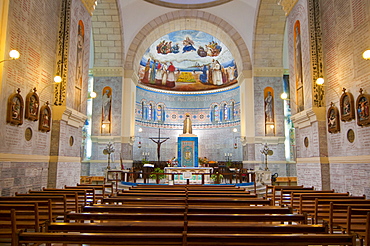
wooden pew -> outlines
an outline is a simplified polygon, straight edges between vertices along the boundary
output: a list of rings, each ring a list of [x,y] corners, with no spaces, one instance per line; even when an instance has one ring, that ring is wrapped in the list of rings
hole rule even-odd
[[[365,241],[365,246],[370,246],[370,212],[367,212],[366,217],[365,230],[358,230],[354,232],[358,235],[359,239],[360,237],[361,245],[364,239]],[[349,233],[353,230],[349,229]],[[350,224],[352,223],[350,222],[349,222]],[[368,209],[367,211],[369,211]],[[354,210],[353,212],[355,212]]]
[[[139,205],[134,205],[131,204],[127,205],[101,205],[85,206],[82,210],[82,212],[107,213],[145,213],[143,212],[152,213],[183,213],[187,211],[189,215],[190,213],[199,214],[226,214],[224,213],[233,214],[291,214],[292,210],[288,207],[270,206],[233,206],[220,205],[216,206],[204,205],[168,205],[164,204],[160,205],[151,205],[147,204]]]
[[[364,198],[360,196],[361,197],[349,197],[341,199],[328,199],[316,198],[315,201],[315,205],[314,220],[317,224],[324,220],[328,222],[329,222],[330,213],[333,217],[333,213],[337,217],[344,217],[346,216],[342,214],[347,212],[347,207],[353,205],[353,204],[357,205],[363,205],[370,204],[370,200],[368,199],[364,199]],[[339,205],[334,208],[332,206],[334,205]],[[334,209],[337,211],[330,211]]]
[[[39,228],[44,225],[46,221],[53,221],[52,209],[52,205],[51,200],[44,200],[42,201],[0,201],[0,210],[3,211],[3,209],[11,208],[15,208],[17,213],[17,219],[19,223],[26,221],[31,224],[35,223],[35,228]],[[29,208],[21,210],[26,206],[30,206]],[[38,217],[38,224],[34,222]]]
[[[351,231],[351,225],[359,223],[365,225],[366,221],[365,220],[367,214],[370,210],[370,204],[340,204],[332,203],[330,209],[330,215],[328,221],[330,232],[333,234],[334,228],[338,228],[343,231],[347,231],[347,230]],[[364,226],[362,229],[365,230]]]
[[[47,242],[54,243],[86,244],[93,245],[143,245],[143,241],[147,245],[177,245],[181,246],[202,245],[244,245],[251,246],[262,245],[279,246],[283,245],[288,246],[329,245],[345,245],[356,246],[355,235],[337,234],[244,234],[219,234],[197,233],[189,233],[185,232],[179,233],[156,233],[154,234],[142,233],[81,233],[77,232],[73,233],[35,233],[21,232],[18,236],[18,243],[25,244],[34,242],[39,243],[43,243]]]
[[[116,194],[116,197],[129,197],[127,196],[134,197],[219,197],[226,198],[224,197],[239,198],[257,198],[256,194],[241,193],[223,192],[211,192],[213,191],[207,192],[208,191],[202,192],[188,192],[190,191],[182,192],[177,192],[169,191],[171,192],[164,191],[162,192],[120,192]]]
[[[61,216],[65,219],[64,217],[67,213],[69,211],[67,208],[67,202],[66,197],[65,195],[61,195],[39,196],[21,196],[17,195],[19,196],[0,196],[0,203],[18,203],[39,202],[47,202],[51,201],[51,209],[50,214],[52,214],[53,221],[54,220],[55,220],[60,216]]]
[[[160,197],[162,198],[154,197],[112,197],[103,199],[103,204],[138,204],[179,204],[208,205],[216,204],[223,205],[221,204],[230,205],[243,205],[247,206],[254,205],[262,205],[266,206],[271,205],[271,200],[268,200],[260,198],[236,198],[208,197],[204,198],[198,197],[190,197],[186,198],[186,197],[182,198],[178,197]]]
[[[273,205],[280,205],[280,198],[281,190],[297,190],[295,191],[304,190],[314,190],[314,187],[293,186],[281,186],[271,185],[267,185],[266,188],[266,198],[271,198],[273,202]]]
[[[228,221],[261,222],[278,222],[282,224],[286,223],[290,224],[294,222],[294,223],[307,224],[307,218],[305,215],[297,214],[233,214],[229,213],[219,214],[198,214],[183,212],[185,213],[68,213],[67,217],[69,221],[93,221],[97,222],[102,221],[148,221],[174,221],[178,220],[191,221],[210,221],[214,222],[216,221],[221,222]]]
[[[107,221],[103,223],[82,223],[78,222],[70,223],[53,222],[47,225],[45,231],[48,232],[77,232],[92,233],[96,232],[103,233],[118,233],[122,232],[139,233],[158,233],[162,232],[179,233],[186,231],[190,233],[215,233],[219,234],[232,233],[244,233],[246,232],[255,234],[264,233],[272,233],[276,234],[285,233],[327,233],[328,229],[325,225],[290,224],[262,223],[245,222],[241,221],[235,222],[225,222],[219,223],[218,221],[214,222],[204,221],[167,221],[164,223],[160,223],[157,221]]]
[[[294,211],[295,209],[299,210],[300,200],[300,196],[305,194],[310,195],[312,196],[321,194],[323,195],[336,194],[345,195],[349,196],[349,193],[335,193],[334,190],[323,190],[319,191],[311,190],[281,190],[280,199],[279,205],[285,205],[292,206]]]
[[[15,209],[12,209],[8,210],[4,210],[1,212],[0,225],[0,243],[11,243],[12,246],[15,246],[17,241],[17,234],[18,232],[16,220],[16,214]],[[4,222],[9,222],[8,224],[2,223]]]
[[[48,242],[54,244],[60,243],[67,244],[71,244],[104,245],[143,245],[145,241],[145,245],[172,245],[187,246],[183,242],[184,240],[183,233],[165,233],[161,232],[157,233],[108,233],[82,233],[78,232],[62,233],[37,233],[19,232],[17,240],[20,245],[26,245],[29,243],[35,243],[40,244]]]
[[[327,199],[335,201],[335,200],[352,199],[365,199],[365,197],[363,196],[351,196],[347,193],[309,193],[305,194],[300,194],[299,197],[299,205],[298,212],[301,213],[306,212],[310,213],[314,213],[315,208],[315,204],[316,198],[321,199]]]
[[[354,235],[336,234],[241,234],[216,234],[194,233],[187,233],[186,238],[186,244],[184,244],[188,246],[197,245],[205,245],[209,246],[214,245],[241,245],[254,246],[258,245],[281,246],[281,245],[288,246],[328,245],[349,245],[356,246],[356,239]]]
[[[86,185],[82,184],[78,184],[75,186],[67,186],[67,185],[63,188],[68,189],[93,189],[94,191],[94,196],[95,194],[93,201],[94,204],[99,203],[101,203],[101,199],[107,197],[108,197],[114,193],[114,191],[113,184],[92,184]]]

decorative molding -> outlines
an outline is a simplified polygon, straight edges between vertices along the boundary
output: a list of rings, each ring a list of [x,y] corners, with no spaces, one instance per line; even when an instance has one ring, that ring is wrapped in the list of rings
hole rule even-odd
[[[324,76],[323,67],[323,61],[322,38],[322,34],[320,14],[320,8],[318,0],[308,0],[309,14],[309,22],[310,34],[311,56],[311,61],[313,92],[313,105],[316,107],[321,107],[325,106],[324,95],[324,91],[323,86],[317,85],[316,82],[317,78]]]
[[[93,67],[89,72],[89,74],[93,75],[95,77],[123,77],[124,75],[124,71],[122,67]]]
[[[297,158],[296,161],[297,164],[303,163],[308,164],[328,164],[329,162],[329,158],[327,157],[310,157],[306,158]]]
[[[256,67],[258,68],[254,68],[253,73],[254,76],[257,77],[282,77],[284,73],[284,68],[282,67]]]
[[[65,104],[66,96],[66,90],[68,77],[68,61],[70,33],[71,5],[72,0],[62,1],[62,7],[60,21],[58,42],[57,45],[57,63],[56,65],[57,69],[56,74],[58,74],[62,79],[61,83],[56,84],[54,92],[54,105],[59,106]]]
[[[76,127],[81,127],[84,125],[85,121],[87,118],[87,116],[71,108],[69,108],[65,106],[53,106],[53,111],[52,109],[53,116],[53,120],[62,120],[67,122],[67,124]]]
[[[346,156],[326,157],[317,157],[301,158],[297,158],[297,164],[301,163],[308,164],[315,164],[319,163],[328,164],[326,163],[335,164],[369,164],[370,162],[370,155],[364,155],[362,156]]]
[[[50,156],[50,162],[59,162],[57,163],[61,162],[74,163],[81,163],[81,157],[62,156]]]
[[[283,136],[270,136],[272,137],[264,136],[256,136],[254,139],[254,143],[257,144],[266,144],[264,143],[271,144],[284,144],[285,140],[285,137]]]
[[[30,163],[34,162],[41,163],[49,162],[50,157],[49,156],[37,155],[23,155],[18,153],[14,154],[8,153],[0,153],[0,162],[7,162]]]
[[[87,11],[88,11],[90,15],[93,15],[93,13],[97,4],[97,1],[95,0],[81,0],[81,1],[85,7]]]
[[[198,3],[185,4],[179,3],[172,3],[167,1],[157,0],[144,0],[147,2],[157,5],[170,8],[185,9],[196,9],[207,8],[217,6],[229,2],[233,0],[215,0],[206,2]]]
[[[310,126],[313,123],[319,121],[326,121],[326,108],[322,107],[314,107],[300,112],[291,116],[292,121],[294,124],[295,128],[302,128]]]
[[[286,16],[288,16],[290,12],[298,1],[299,0],[279,0],[278,3],[278,5],[282,6],[282,7],[284,11]]]

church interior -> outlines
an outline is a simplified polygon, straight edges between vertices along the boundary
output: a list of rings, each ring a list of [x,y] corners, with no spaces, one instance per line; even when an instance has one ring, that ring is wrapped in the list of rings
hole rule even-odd
[[[177,184],[191,194],[191,184],[218,183],[231,186],[243,181],[261,186],[266,197],[270,195],[268,188],[282,184],[298,188],[314,187],[314,191],[334,191],[339,194],[365,198],[370,196],[370,0],[74,0],[1,0],[0,5],[0,104],[0,141],[0,197],[8,197],[46,189],[60,189],[93,180],[97,183],[134,184],[138,182],[161,183],[163,191],[168,189],[163,184]],[[271,205],[283,205],[283,190],[276,193],[274,189],[271,194],[279,196]],[[210,245],[188,236],[189,244],[179,245]],[[370,245],[366,237],[357,235],[357,243]],[[288,196],[294,209],[294,197],[292,193]],[[347,235],[339,240],[354,240]],[[222,240],[213,235],[208,240]],[[162,172],[161,178],[152,172]],[[295,241],[292,245],[306,245]],[[200,172],[192,176],[190,172]]]

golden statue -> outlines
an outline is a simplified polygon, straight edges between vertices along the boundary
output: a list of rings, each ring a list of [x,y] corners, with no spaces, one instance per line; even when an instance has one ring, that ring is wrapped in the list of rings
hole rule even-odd
[[[190,117],[190,116],[191,115],[187,114],[185,119],[184,121],[183,130],[183,134],[192,134],[192,123]]]

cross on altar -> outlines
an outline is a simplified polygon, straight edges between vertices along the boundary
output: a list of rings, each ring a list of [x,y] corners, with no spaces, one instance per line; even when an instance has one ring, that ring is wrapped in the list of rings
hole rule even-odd
[[[161,137],[160,134],[160,128],[157,130],[159,130],[158,137],[152,137],[148,139],[150,139],[155,143],[157,144],[157,156],[159,162],[160,160],[160,150],[161,144],[169,139],[169,137]]]

